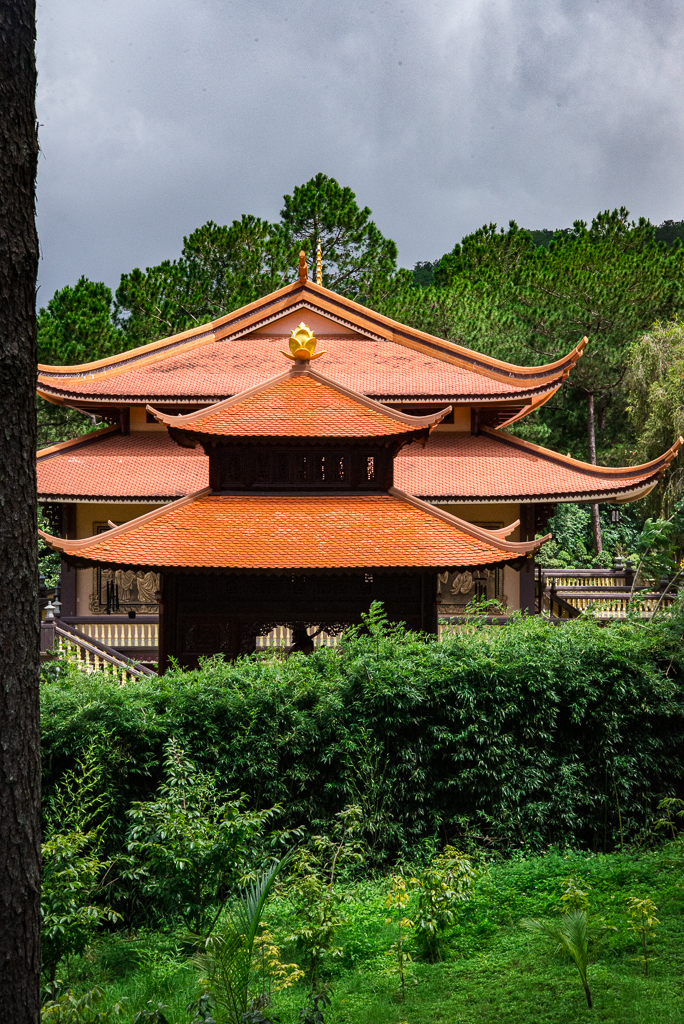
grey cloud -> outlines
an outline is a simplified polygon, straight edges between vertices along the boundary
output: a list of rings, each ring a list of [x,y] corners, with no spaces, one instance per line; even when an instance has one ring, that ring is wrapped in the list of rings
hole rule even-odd
[[[178,255],[183,235],[210,218],[223,223],[248,212],[276,219],[283,194],[321,170],[353,188],[386,234],[397,240],[403,265],[439,256],[465,233],[490,220],[553,227],[619,204],[657,220],[684,217],[682,116],[684,19],[678,0],[390,0],[144,0],[62,0],[40,6],[38,26],[40,158],[37,215],[42,249],[40,302],[83,273],[116,286],[120,272]]]

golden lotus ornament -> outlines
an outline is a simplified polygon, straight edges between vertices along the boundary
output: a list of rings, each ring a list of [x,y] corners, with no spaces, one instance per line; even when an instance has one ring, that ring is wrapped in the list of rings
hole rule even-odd
[[[317,340],[310,328],[302,321],[292,332],[289,341],[290,353],[282,352],[283,355],[292,360],[306,362],[318,358],[324,354],[324,351],[316,353]]]

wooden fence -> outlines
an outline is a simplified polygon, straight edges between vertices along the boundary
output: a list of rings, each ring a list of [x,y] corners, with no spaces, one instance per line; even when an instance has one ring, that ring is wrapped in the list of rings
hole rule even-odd
[[[625,618],[630,614],[643,618],[649,618],[658,611],[666,612],[676,600],[676,590],[669,588],[669,581],[665,576],[660,582],[657,589],[636,579],[634,570],[629,561],[624,567],[620,564],[614,568],[605,570],[549,569],[537,567],[537,609],[542,614],[562,620],[574,618],[588,612],[601,621],[608,621]]]

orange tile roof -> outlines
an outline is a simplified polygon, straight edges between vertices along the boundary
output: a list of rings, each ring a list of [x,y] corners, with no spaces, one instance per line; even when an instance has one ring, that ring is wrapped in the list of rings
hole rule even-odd
[[[250,337],[250,350],[229,340],[169,355],[164,359],[149,365],[132,366],[124,374],[74,377],[39,375],[39,392],[67,399],[95,400],[105,398],[120,402],[201,401],[214,402],[239,393],[280,372],[283,364],[283,337]],[[345,386],[376,398],[395,401],[404,400],[464,401],[470,399],[486,402],[527,398],[555,390],[562,381],[558,379],[530,387],[519,381],[500,381],[443,361],[431,355],[402,348],[391,341],[319,336],[319,344],[326,349],[323,367],[327,376]]]
[[[454,400],[474,398],[491,401],[533,396],[557,389],[582,353],[586,338],[566,357],[546,366],[524,367],[509,364],[400,324],[313,282],[297,282],[213,322],[108,359],[72,367],[39,366],[40,392],[59,398],[108,399],[112,401],[219,400],[246,389],[281,369],[282,336],[250,337],[248,346],[239,340],[256,330],[263,330],[291,312],[313,312],[349,330],[349,337],[328,337],[320,330],[319,339],[327,348],[326,373],[340,383],[377,398]]]
[[[396,485],[431,501],[458,502],[578,500],[634,500],[652,487],[675,456],[682,442],[681,438],[660,458],[645,465],[630,467],[609,467],[593,466],[529,443],[502,432],[486,428],[477,436],[457,432],[433,433],[424,448],[415,444],[405,447],[394,461],[394,477]]]
[[[493,533],[477,528],[395,489],[384,495],[272,495],[225,496],[213,494],[207,489],[95,537],[72,541],[41,535],[52,548],[62,552],[75,564],[100,564],[183,569],[222,569],[230,571],[277,573],[297,570],[316,571],[351,571],[364,569],[409,570],[500,564],[518,560],[537,549],[542,542],[515,543],[502,539],[513,527]]]
[[[200,449],[181,449],[166,432],[152,431],[123,436],[116,426],[37,452],[38,497],[42,501],[90,501],[167,502],[195,491],[208,484],[208,459]]]
[[[391,409],[337,384],[313,369],[294,367],[279,376],[244,393],[212,406],[186,415],[168,416],[148,405],[147,409],[169,428],[196,436],[279,438],[378,438],[424,433],[451,411],[450,405],[439,413],[427,416],[412,416]]]
[[[648,466],[617,468],[594,467],[488,429],[477,436],[452,432],[432,432],[425,448],[416,443],[404,448],[393,462],[396,486],[430,501],[455,502],[585,500],[617,500],[622,494],[633,500],[656,479],[676,453],[678,445]],[[40,501],[169,501],[208,485],[208,459],[200,449],[179,448],[165,433],[155,432],[121,435],[117,426],[61,444],[38,454],[38,492]]]

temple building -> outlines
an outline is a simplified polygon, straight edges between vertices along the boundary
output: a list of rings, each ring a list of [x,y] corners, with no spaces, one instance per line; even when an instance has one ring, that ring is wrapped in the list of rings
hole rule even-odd
[[[515,438],[505,429],[544,404],[558,390],[580,357],[587,339],[557,363],[529,368],[509,364],[399,324],[312,281],[303,260],[296,282],[213,322],[98,362],[68,367],[39,366],[38,393],[46,400],[100,417],[109,426],[38,452],[38,491],[52,528],[46,541],[63,554],[62,615],[98,615],[109,609],[114,592],[120,612],[154,613],[163,594],[160,656],[193,665],[199,655],[219,651],[232,655],[253,647],[255,637],[281,623],[300,631],[304,622],[330,632],[356,620],[374,598],[383,599],[391,616],[420,629],[435,630],[437,609],[457,613],[476,595],[500,600],[508,609],[534,609],[534,553],[557,502],[629,502],[647,495],[675,456],[682,440],[652,463],[624,468],[593,466]]]

